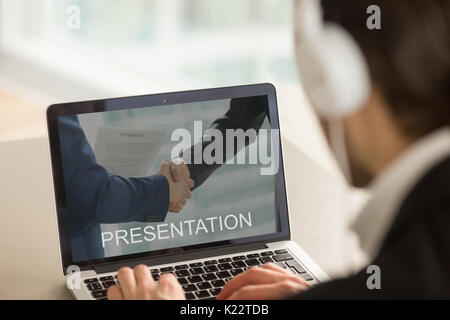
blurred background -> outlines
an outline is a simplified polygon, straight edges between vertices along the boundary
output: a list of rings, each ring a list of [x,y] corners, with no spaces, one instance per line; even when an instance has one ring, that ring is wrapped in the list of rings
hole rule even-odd
[[[292,16],[291,11],[292,1],[259,0],[228,1],[218,0],[2,0],[1,5],[2,36],[1,43],[3,55],[2,74],[59,98],[93,98],[103,93],[125,95],[200,87],[222,86],[265,81],[280,83],[297,81],[296,71],[291,38]]]
[[[52,103],[109,97],[265,82],[273,83],[277,91],[293,240],[297,241],[333,276],[349,270],[349,261],[360,261],[354,237],[346,228],[365,197],[346,186],[330,152],[316,118],[302,91],[295,64],[293,40],[293,0],[36,0],[0,0],[0,220],[0,253],[9,256],[11,261],[2,266],[6,269],[16,268],[23,260],[53,261],[58,251],[57,228],[55,221],[53,190],[46,130],[45,109]],[[10,282],[21,295],[17,282]],[[35,236],[41,241],[28,241]]]
[[[12,140],[45,134],[45,108],[52,103],[91,99],[254,83],[271,82],[277,89],[285,136],[291,138],[296,145],[304,145],[305,151],[329,170],[336,173],[336,168],[318,129],[316,120],[302,93],[295,63],[293,40],[293,0],[97,0],[0,0],[0,114],[0,140]],[[299,134],[299,128],[307,134]]]

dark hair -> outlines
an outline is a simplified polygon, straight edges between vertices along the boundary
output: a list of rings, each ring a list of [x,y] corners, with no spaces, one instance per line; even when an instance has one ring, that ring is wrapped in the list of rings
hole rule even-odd
[[[331,0],[323,2],[325,20],[331,20],[337,22],[350,32],[362,50],[368,63],[373,83],[379,89],[390,106],[391,112],[404,133],[413,137],[422,136],[438,128],[450,125],[450,1],[444,0]],[[369,30],[366,25],[367,18],[371,15],[366,12],[368,5],[378,5],[381,12],[381,29]]]

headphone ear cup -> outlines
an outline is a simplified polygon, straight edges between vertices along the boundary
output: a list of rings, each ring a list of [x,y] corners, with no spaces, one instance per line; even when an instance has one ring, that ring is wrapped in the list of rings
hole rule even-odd
[[[319,36],[298,43],[296,50],[297,63],[299,70],[301,81],[307,95],[316,111],[323,117],[329,119],[338,119],[358,109],[367,101],[370,91],[370,81],[368,68],[362,53],[358,46],[347,31],[338,25],[326,23]]]

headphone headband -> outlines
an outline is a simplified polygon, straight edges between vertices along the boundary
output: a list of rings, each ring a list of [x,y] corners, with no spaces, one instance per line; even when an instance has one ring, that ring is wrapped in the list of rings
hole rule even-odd
[[[296,0],[295,5],[295,34],[297,63],[302,83],[306,93],[316,111],[323,117],[335,119],[340,118],[362,106],[367,99],[370,91],[370,82],[367,64],[359,47],[351,35],[341,26],[335,23],[323,22],[322,9],[320,0]]]

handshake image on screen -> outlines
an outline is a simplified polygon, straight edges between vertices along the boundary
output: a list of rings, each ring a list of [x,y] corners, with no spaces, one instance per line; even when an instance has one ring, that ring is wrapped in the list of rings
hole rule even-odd
[[[184,205],[186,204],[187,200],[191,198],[191,189],[193,189],[195,185],[194,180],[190,176],[190,172],[188,167],[183,159],[177,158],[170,162],[164,161],[161,165],[157,173],[164,175],[167,179],[169,184],[169,204],[168,211],[178,213],[182,210]]]
[[[227,130],[241,130],[245,131],[250,129],[259,130],[263,122],[268,116],[268,102],[266,96],[256,96],[252,97],[234,98],[230,100],[229,108],[224,115],[214,120],[209,127],[204,136],[197,146],[193,145],[189,148],[180,152],[179,157],[172,160],[163,162],[157,173],[163,174],[168,180],[170,189],[169,212],[180,212],[187,201],[191,196],[191,191],[201,186],[215,170],[216,170],[227,160],[227,153],[225,149],[227,145]],[[202,157],[200,163],[193,160],[197,157],[196,153],[202,153],[214,140],[207,136],[208,130],[216,130],[222,134],[222,152],[223,158],[221,163],[206,163]],[[231,140],[232,150],[232,156],[249,144],[250,140],[245,140],[244,144],[240,145],[236,140]]]
[[[58,122],[60,146],[67,208],[74,259],[79,261],[104,257],[104,250],[100,242],[101,224],[114,224],[132,222],[156,223],[165,221],[168,212],[181,213],[184,207],[192,196],[192,192],[203,184],[215,170],[221,167],[222,163],[193,162],[196,152],[202,152],[213,141],[205,137],[199,142],[201,147],[197,149],[192,145],[178,154],[178,157],[163,161],[158,170],[152,174],[144,176],[123,175],[110,170],[107,165],[110,158],[104,161],[101,152],[96,152],[89,142],[77,115],[59,116]],[[225,130],[234,129],[246,130],[250,129],[259,130],[264,120],[268,115],[268,103],[266,95],[254,97],[234,98],[230,100],[228,109],[224,115],[217,118],[210,124],[209,129],[216,129],[226,138]],[[232,156],[249,144],[247,140],[244,145],[238,145],[231,141],[234,151]],[[106,138],[118,133],[107,129],[99,133],[106,133]],[[132,137],[138,139],[139,135]],[[132,142],[130,146],[136,146]]]

